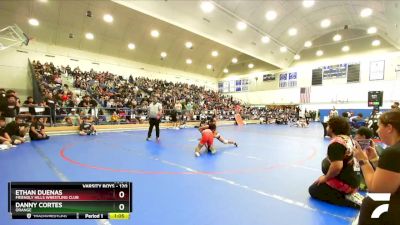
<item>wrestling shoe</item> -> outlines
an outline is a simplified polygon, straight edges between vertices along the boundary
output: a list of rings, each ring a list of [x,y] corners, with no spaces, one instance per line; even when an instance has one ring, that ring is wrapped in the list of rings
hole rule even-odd
[[[216,154],[217,150],[214,148],[210,148],[209,150],[212,154]]]
[[[237,142],[234,143],[235,147],[239,147],[238,146]]]
[[[145,139],[147,140],[145,141],[150,141],[151,139],[151,137],[149,137]]]
[[[195,153],[195,157],[199,157],[200,155],[200,153],[196,151]]]

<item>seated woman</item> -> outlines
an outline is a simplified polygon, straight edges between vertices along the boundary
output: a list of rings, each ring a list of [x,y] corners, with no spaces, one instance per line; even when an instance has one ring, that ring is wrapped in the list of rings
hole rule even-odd
[[[349,137],[350,127],[346,119],[339,117],[332,117],[328,122],[327,131],[328,135],[332,138],[332,140],[328,147],[327,156],[322,162],[322,172],[325,174],[321,176],[309,187],[309,194],[314,198],[334,204],[344,206],[359,208],[361,204],[362,198],[359,194],[356,193],[360,183],[360,179],[357,170],[359,171],[359,167],[353,158],[353,150],[356,143]]]
[[[362,203],[359,219],[359,225],[377,225],[381,224],[390,225],[396,225],[400,224],[400,163],[400,111],[391,111],[382,114],[379,118],[377,132],[382,141],[389,146],[382,154],[378,161],[378,165],[375,172],[370,162],[373,160],[372,157],[377,157],[377,154],[368,154],[361,149],[359,144],[355,150],[355,156],[361,167],[367,187],[370,193],[390,193],[390,201],[388,200],[375,201],[370,197],[366,197]],[[384,206],[385,203],[388,204],[387,212],[381,212],[384,214],[375,216],[379,218],[372,218],[373,212],[376,212],[378,207]]]

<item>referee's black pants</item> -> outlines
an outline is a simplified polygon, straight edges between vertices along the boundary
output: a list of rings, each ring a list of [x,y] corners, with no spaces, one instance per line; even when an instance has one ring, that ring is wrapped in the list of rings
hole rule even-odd
[[[148,138],[152,137],[151,136],[152,131],[154,126],[156,127],[156,137],[159,138],[160,132],[159,126],[160,122],[160,120],[155,118],[150,118],[149,121],[150,126],[149,127],[148,134]]]

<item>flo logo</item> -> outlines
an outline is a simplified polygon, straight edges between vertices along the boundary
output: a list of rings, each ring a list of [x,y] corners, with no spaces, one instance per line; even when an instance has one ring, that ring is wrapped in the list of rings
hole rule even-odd
[[[368,195],[372,200],[376,201],[389,202],[390,200],[390,193],[368,193]],[[383,204],[377,207],[372,213],[371,218],[376,219],[380,217],[383,213],[388,212],[389,206],[388,202],[387,204]]]

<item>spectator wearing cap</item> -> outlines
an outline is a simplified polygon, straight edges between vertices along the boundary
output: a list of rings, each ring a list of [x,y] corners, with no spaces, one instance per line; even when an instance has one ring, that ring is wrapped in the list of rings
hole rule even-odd
[[[67,125],[72,126],[79,126],[81,124],[81,120],[79,115],[76,113],[76,109],[74,108],[73,108],[66,118]]]

